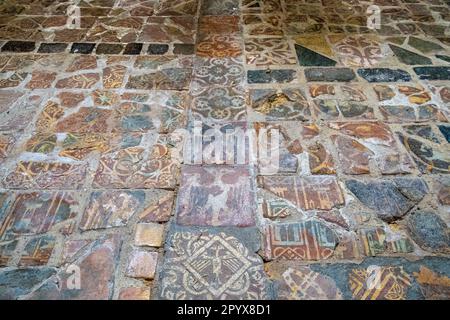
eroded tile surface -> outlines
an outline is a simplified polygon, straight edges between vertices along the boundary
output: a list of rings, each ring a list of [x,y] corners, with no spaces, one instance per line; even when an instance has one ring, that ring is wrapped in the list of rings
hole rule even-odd
[[[66,10],[73,1],[5,1],[0,4],[0,299],[111,299],[115,300],[182,299],[384,299],[449,299],[450,151],[450,49],[448,0],[377,0],[373,3],[357,0],[159,0],[88,0],[79,2],[81,18],[79,29],[68,25]],[[371,3],[382,9],[381,28],[368,28],[367,9]],[[81,276],[80,289],[72,290],[77,284],[73,267],[78,265]]]

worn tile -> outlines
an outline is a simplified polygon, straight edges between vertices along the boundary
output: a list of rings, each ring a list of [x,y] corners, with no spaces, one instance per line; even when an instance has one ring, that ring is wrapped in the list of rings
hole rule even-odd
[[[242,61],[236,58],[196,58],[194,62],[193,81],[192,85],[201,87],[214,85],[218,85],[226,87],[229,86],[235,86],[240,85],[243,81],[245,76]]]
[[[258,186],[274,194],[279,197],[290,201],[303,210],[312,210],[316,209],[323,210],[329,210],[334,207],[344,204],[344,199],[341,188],[339,186],[335,178],[324,176],[298,177],[291,176],[276,176],[272,177],[259,177]]]
[[[295,56],[286,38],[246,38],[244,43],[245,45],[245,55],[247,64],[259,66],[278,65],[289,65],[296,64]]]
[[[149,280],[154,278],[158,259],[158,252],[151,252],[138,250],[134,249],[131,253],[128,259],[127,269],[126,273],[128,277],[139,278]]]
[[[243,51],[240,40],[237,36],[232,35],[224,35],[209,34],[200,36],[197,40],[196,49],[196,55],[199,57],[214,58],[240,57]]]
[[[198,168],[190,166],[184,166],[182,170],[180,186],[177,203],[177,223],[183,225],[216,226],[251,226],[255,224],[255,220],[254,213],[255,205],[251,191],[252,185],[249,171],[245,167],[213,166]]]
[[[245,97],[242,89],[238,87],[218,87],[209,87],[198,89],[192,96],[191,111],[194,119],[207,122],[210,121],[218,121],[222,122],[227,121],[240,121],[246,119]]]
[[[332,257],[337,241],[335,233],[328,227],[324,224],[314,219],[309,221],[294,223],[277,223],[266,225],[264,233],[264,254],[267,259],[310,260],[323,260]]]
[[[2,240],[10,239],[24,235],[35,235],[45,233],[55,228],[65,233],[70,233],[74,226],[74,219],[78,213],[78,201],[73,193],[63,192],[32,192],[18,194],[15,198],[10,209],[3,222],[0,230],[1,234],[0,236]]]
[[[305,95],[300,89],[294,88],[287,89],[280,90],[270,89],[249,89],[249,103],[251,112],[257,117],[261,116],[270,121],[277,120],[282,120],[305,121],[311,118],[311,113],[308,102],[306,99]]]
[[[191,300],[200,299],[270,299],[272,295],[267,278],[264,273],[262,260],[248,248],[235,236],[224,233],[191,230],[193,231],[177,231],[171,234],[167,246],[167,252],[160,275],[159,298],[168,300],[181,299]]]
[[[155,223],[140,223],[136,225],[136,229],[134,241],[135,245],[140,246],[162,247],[161,246],[163,242],[164,225]]]

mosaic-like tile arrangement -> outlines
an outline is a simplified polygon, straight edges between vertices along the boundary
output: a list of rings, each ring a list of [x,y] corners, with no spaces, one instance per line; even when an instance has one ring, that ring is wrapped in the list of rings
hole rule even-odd
[[[382,12],[380,29],[367,28],[367,1],[240,0],[80,1],[80,28],[67,24],[66,9],[76,1],[43,1],[3,1],[0,5],[0,258],[0,299],[110,299],[137,300],[160,299],[225,299],[362,300],[449,299],[449,294],[450,122],[450,13],[448,0],[377,0]],[[257,133],[275,129],[279,131],[279,158],[277,172],[265,170],[267,158],[252,161],[247,154],[254,146],[249,141],[226,152],[214,149],[214,142],[228,143],[225,133],[250,129]],[[204,152],[194,155],[183,134],[197,130],[208,137],[198,141]],[[72,290],[73,265],[81,271],[81,289]]]

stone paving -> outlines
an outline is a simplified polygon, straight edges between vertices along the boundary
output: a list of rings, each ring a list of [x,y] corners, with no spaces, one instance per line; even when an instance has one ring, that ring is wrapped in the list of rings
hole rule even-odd
[[[81,27],[68,28],[66,10],[75,1],[5,0],[0,5],[0,299],[450,299],[450,124],[450,1],[441,0],[80,0]],[[263,172],[258,164],[216,161],[186,162],[184,141],[176,129],[191,129],[196,121],[202,121],[202,128],[278,129],[281,133],[280,169],[276,174]],[[381,29],[367,29],[367,6],[374,4],[381,8]]]

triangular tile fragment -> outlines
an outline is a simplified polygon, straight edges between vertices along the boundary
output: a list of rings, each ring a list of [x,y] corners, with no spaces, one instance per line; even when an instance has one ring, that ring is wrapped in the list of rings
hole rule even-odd
[[[299,36],[294,38],[294,40],[295,44],[300,45],[308,49],[329,57],[333,57],[333,51],[325,38],[325,37],[318,35],[302,35],[304,36]]]
[[[443,55],[439,55],[437,54],[436,56],[437,58],[450,63],[450,56]]]
[[[296,44],[295,47],[299,62],[300,66],[335,66],[337,62],[324,56],[318,53]]]
[[[408,43],[410,46],[424,53],[427,53],[432,51],[443,50],[443,48],[439,45],[435,43],[418,38],[414,37],[410,37]]]
[[[401,62],[408,65],[428,65],[432,64],[432,60],[427,57],[425,57],[397,46],[390,44],[389,46],[396,56],[400,61]]]

